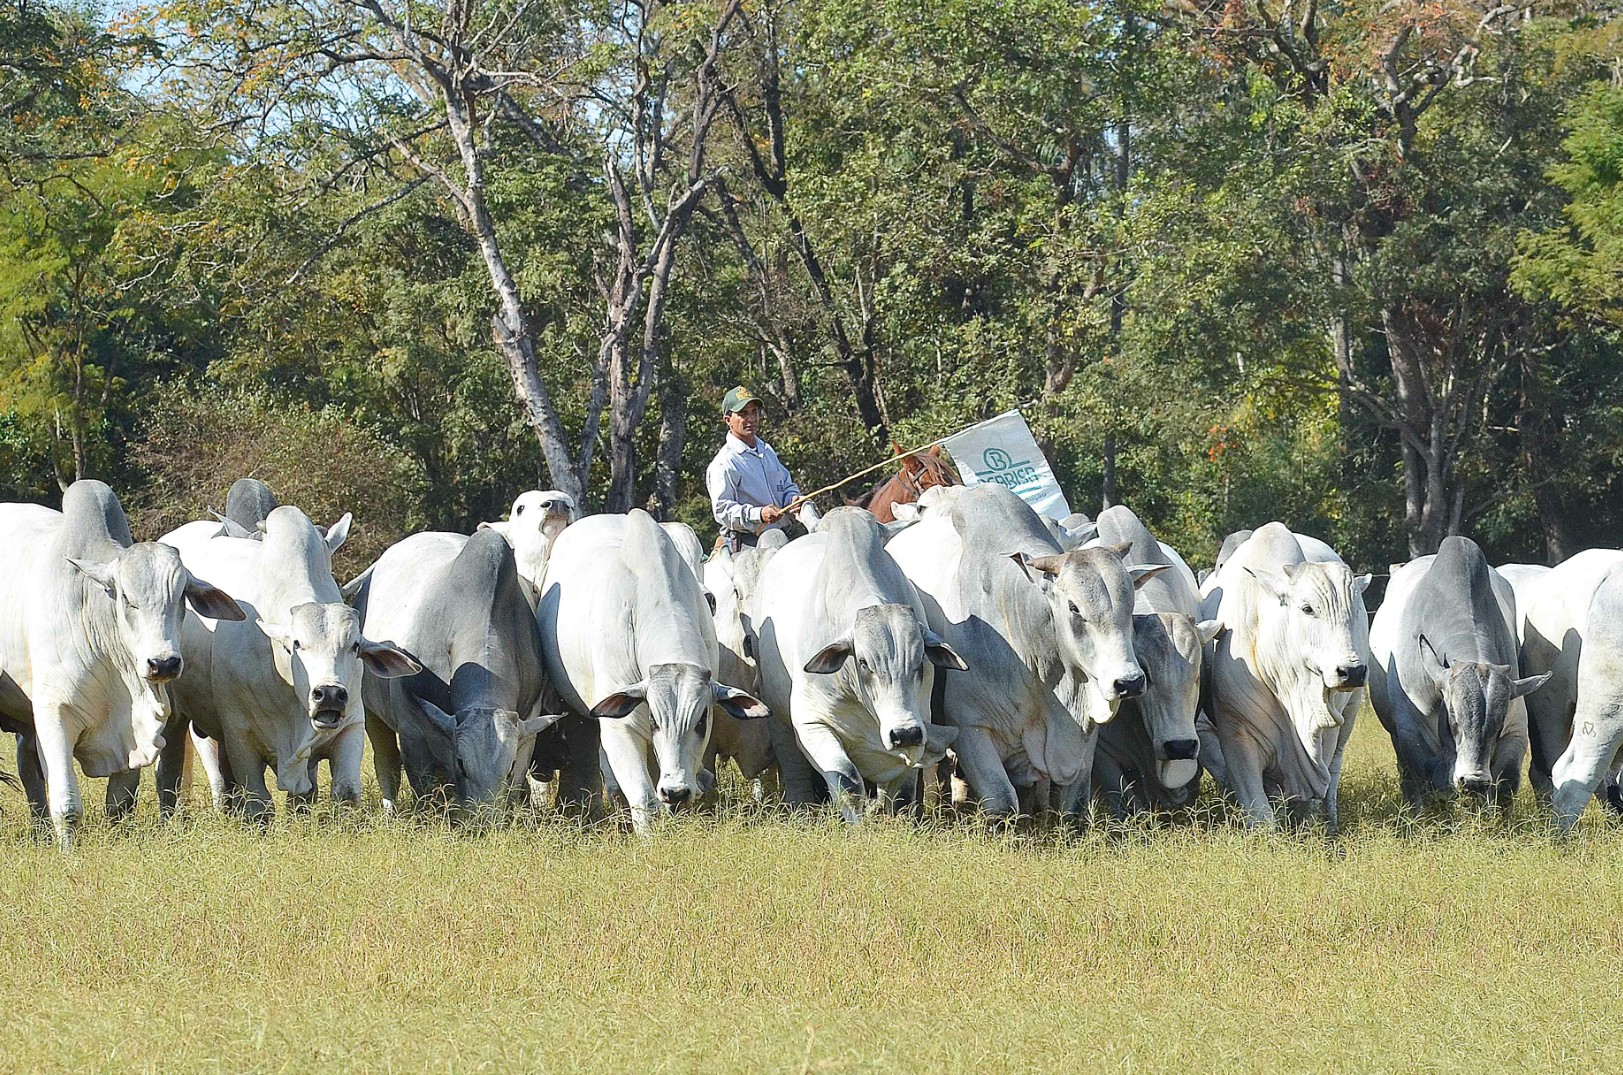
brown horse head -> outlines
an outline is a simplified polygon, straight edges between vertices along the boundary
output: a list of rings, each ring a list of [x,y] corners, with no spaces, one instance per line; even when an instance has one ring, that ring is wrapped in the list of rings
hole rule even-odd
[[[936,445],[924,452],[907,456],[902,461],[902,469],[893,477],[877,486],[862,503],[882,524],[894,521],[893,507],[897,504],[916,502],[925,490],[933,487],[961,485],[961,481],[953,469],[942,457],[940,445]],[[893,444],[893,454],[900,455],[901,449]]]

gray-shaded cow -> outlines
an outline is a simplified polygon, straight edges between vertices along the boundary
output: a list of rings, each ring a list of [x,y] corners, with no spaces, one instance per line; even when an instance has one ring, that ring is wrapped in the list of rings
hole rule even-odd
[[[861,508],[836,508],[824,516],[818,531],[781,549],[765,567],[753,605],[762,696],[773,711],[774,745],[782,776],[785,801],[797,805],[817,800],[815,780],[820,773],[835,804],[849,823],[859,820],[858,801],[872,785],[888,805],[913,801],[922,769],[941,759],[958,730],[930,725],[930,696],[937,668],[965,669],[964,661],[925,624],[926,612],[913,586],[884,549],[883,529],[873,516]]]
[[[1361,597],[1370,577],[1355,577],[1343,562],[1310,561],[1298,539],[1283,524],[1271,523],[1255,531],[1209,580],[1202,613],[1225,627],[1210,653],[1209,689],[1211,728],[1201,742],[1201,762],[1238,801],[1250,825],[1272,826],[1276,819],[1272,798],[1284,798],[1297,813],[1321,806],[1332,829],[1339,821],[1337,794],[1346,743],[1350,736],[1368,674],[1368,616]]]
[[[167,732],[173,685],[187,668],[182,653],[181,625],[187,603],[211,616],[241,619],[245,613],[229,596],[189,571],[172,548],[154,542],[134,543],[125,514],[112,490],[102,482],[84,479],[65,491],[62,512],[34,505],[0,504],[0,554],[7,567],[0,575],[0,716],[6,729],[18,734],[18,766],[36,818],[48,811],[60,839],[66,844],[82,811],[74,760],[92,777],[108,777],[108,811],[116,817],[131,809],[141,768],[154,762],[170,737],[184,743],[184,736]]]
[[[1430,793],[1449,795],[1459,790],[1508,802],[1516,790],[1528,744],[1527,713],[1521,698],[1544,683],[1550,676],[1519,678],[1515,595],[1509,583],[1490,568],[1479,546],[1468,538],[1452,536],[1443,540],[1437,553],[1393,569],[1385,598],[1370,627],[1370,698],[1377,715],[1394,744],[1404,798],[1416,806]]]
[[[168,536],[192,571],[217,573],[221,585],[249,614],[244,623],[190,615],[183,630],[184,653],[197,670],[176,691],[176,715],[223,745],[224,778],[232,800],[255,819],[267,815],[271,805],[264,772],[267,765],[275,771],[277,786],[299,802],[313,794],[316,763],[324,757],[330,761],[334,798],[358,802],[365,735],[361,696],[363,665],[375,675],[398,676],[418,671],[417,663],[395,649],[363,638],[359,615],[345,603],[331,572],[331,555],[348,534],[349,515],[322,536],[300,509],[283,505],[269,514],[261,541],[225,536],[204,538],[191,529]],[[172,799],[181,776],[184,748],[177,735],[159,762],[160,794]]]
[[[893,538],[887,548],[924,599],[930,624],[975,672],[947,678],[940,718],[960,731],[953,749],[960,773],[988,812],[1004,816],[1020,810],[1018,792],[1057,787],[1060,811],[1073,814],[1089,791],[1098,725],[1111,720],[1123,699],[1143,693],[1145,679],[1134,653],[1131,619],[1135,587],[1164,569],[1163,565],[1124,566],[1118,551],[1100,548],[1065,551],[1032,509],[1004,487],[990,483],[956,491],[947,508],[932,508],[920,522]]]
[[[652,818],[661,808],[685,805],[701,793],[700,766],[710,731],[709,713],[718,704],[740,720],[767,716],[765,707],[743,690],[714,681],[718,656],[712,616],[697,578],[669,537],[647,513],[636,508],[627,515],[598,515],[573,524],[558,535],[550,554],[538,612],[548,675],[568,706],[578,714],[602,718],[602,749],[615,780],[629,802],[636,830],[647,833]]]
[[[250,533],[259,531],[262,525],[279,505],[277,498],[263,481],[248,476],[235,481],[228,492],[224,518]]]
[[[459,808],[493,804],[523,785],[536,735],[559,718],[543,712],[543,654],[534,612],[523,594],[513,551],[502,535],[483,529],[470,538],[452,533],[418,533],[392,546],[379,558],[354,601],[367,637],[382,639],[412,655],[422,669],[413,675],[393,678],[365,677],[363,691],[368,733],[386,811],[394,812],[403,767],[419,799],[448,789]]]

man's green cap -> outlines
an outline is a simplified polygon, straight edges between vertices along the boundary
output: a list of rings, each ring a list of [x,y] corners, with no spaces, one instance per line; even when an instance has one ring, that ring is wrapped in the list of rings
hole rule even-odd
[[[727,392],[723,401],[723,416],[728,416],[743,409],[751,402],[759,402],[759,398],[743,385],[738,385]]]

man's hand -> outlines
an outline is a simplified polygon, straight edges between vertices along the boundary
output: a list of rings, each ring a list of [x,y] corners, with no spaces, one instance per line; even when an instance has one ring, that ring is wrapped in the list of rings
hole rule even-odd
[[[783,508],[776,506],[766,506],[762,508],[761,519],[763,525],[770,525],[775,523],[782,518],[785,513]]]

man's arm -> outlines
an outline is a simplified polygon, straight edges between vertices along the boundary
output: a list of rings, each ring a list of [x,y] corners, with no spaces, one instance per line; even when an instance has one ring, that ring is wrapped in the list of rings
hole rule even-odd
[[[755,532],[763,522],[761,508],[745,504],[732,498],[728,470],[724,460],[716,460],[707,470],[707,488],[712,501],[713,517],[724,530]]]

